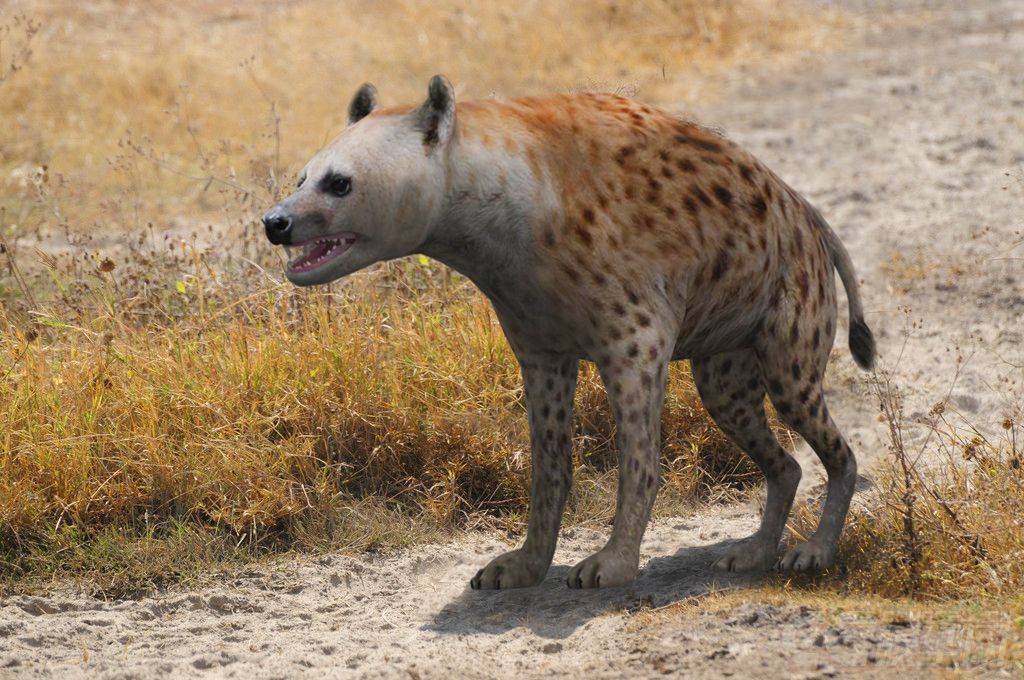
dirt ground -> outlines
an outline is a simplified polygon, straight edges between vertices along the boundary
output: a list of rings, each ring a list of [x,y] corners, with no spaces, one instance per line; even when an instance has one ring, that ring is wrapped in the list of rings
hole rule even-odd
[[[547,582],[531,590],[480,593],[468,590],[469,576],[515,539],[477,534],[465,540],[390,553],[297,560],[240,574],[199,592],[173,591],[134,601],[103,602],[72,594],[0,600],[0,677],[374,677],[395,678],[548,676],[647,677],[675,673],[698,677],[928,677],[955,670],[969,636],[956,624],[939,627],[751,600],[732,609],[669,615],[658,609],[716,589],[746,589],[758,579],[715,575],[708,568],[725,544],[756,529],[757,508],[754,504],[707,508],[694,516],[657,521],[646,534],[641,577],[631,588],[574,592],[563,585],[568,566],[602,545],[602,531],[567,529]],[[849,248],[862,276],[864,299],[887,366],[905,391],[908,420],[919,420],[948,392],[956,409],[982,428],[992,427],[1024,392],[1020,380],[1024,358],[1024,137],[1024,6],[1017,0],[978,2],[845,0],[833,3],[867,17],[865,37],[848,47],[778,73],[752,69],[733,75],[717,105],[687,112],[728,132],[819,206]],[[836,353],[827,396],[869,479],[873,463],[885,455],[885,429],[843,342]],[[821,483],[820,466],[802,450],[807,493]],[[968,674],[997,674],[993,666],[967,666]],[[896,9],[911,19],[887,20]]]

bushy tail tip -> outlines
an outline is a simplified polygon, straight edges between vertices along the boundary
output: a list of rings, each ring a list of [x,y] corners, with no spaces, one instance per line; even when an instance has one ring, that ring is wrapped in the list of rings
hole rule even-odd
[[[849,336],[849,344],[852,355],[857,365],[865,370],[870,370],[874,367],[876,352],[875,340],[871,331],[862,318],[851,320]]]

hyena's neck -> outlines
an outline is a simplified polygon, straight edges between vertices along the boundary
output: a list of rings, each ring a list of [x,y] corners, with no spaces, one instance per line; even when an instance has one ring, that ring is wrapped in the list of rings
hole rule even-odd
[[[522,155],[463,138],[456,140],[449,152],[449,187],[442,216],[421,250],[425,254],[444,263],[471,279],[494,303],[500,312],[526,319],[532,307],[542,303],[536,285],[534,254],[534,225],[540,220],[552,219],[559,209],[553,195],[534,174]],[[546,200],[537,202],[538,194]]]

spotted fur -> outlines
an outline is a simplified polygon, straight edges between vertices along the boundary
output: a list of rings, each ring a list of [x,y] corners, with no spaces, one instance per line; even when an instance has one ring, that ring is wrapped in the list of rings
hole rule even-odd
[[[540,583],[550,566],[572,473],[572,408],[579,360],[595,361],[610,398],[620,459],[616,515],[608,544],[569,571],[570,587],[603,587],[628,583],[637,576],[640,544],[659,485],[660,418],[669,361],[689,358],[703,403],[727,436],[752,457],[767,477],[768,498],[759,532],[727,550],[716,565],[729,570],[768,568],[776,563],[779,542],[800,477],[800,467],[770,432],[762,403],[767,394],[783,421],[803,436],[821,459],[828,473],[828,494],[817,533],[781,558],[782,568],[800,570],[830,566],[854,488],[856,464],[825,403],[821,382],[837,328],[836,270],[844,283],[850,310],[850,345],[858,365],[871,367],[875,345],[864,319],[850,256],[820,214],[757,159],[716,132],[619,95],[591,93],[456,104],[450,83],[437,77],[423,106],[378,111],[372,90],[361,89],[350,108],[350,127],[306,166],[306,175],[350,174],[351,198],[323,197],[311,181],[273,210],[276,218],[287,217],[295,242],[342,232],[354,234],[352,249],[316,270],[292,277],[300,285],[326,282],[379,260],[419,251],[469,276],[490,299],[523,372],[533,455],[530,521],[524,546],[495,559],[472,578],[472,588],[507,588]]]

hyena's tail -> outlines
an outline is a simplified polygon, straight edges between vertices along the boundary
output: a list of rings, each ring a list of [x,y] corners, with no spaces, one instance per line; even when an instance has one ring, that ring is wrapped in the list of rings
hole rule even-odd
[[[849,346],[853,357],[858,366],[865,370],[871,370],[874,366],[876,351],[875,341],[872,332],[864,320],[863,309],[854,268],[850,257],[845,247],[830,226],[812,206],[810,212],[823,234],[835,268],[838,272],[846,291],[850,316],[849,325]]]

